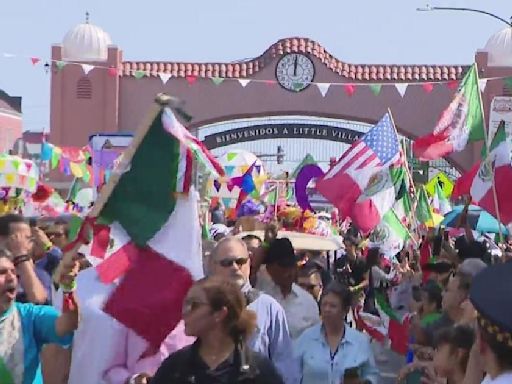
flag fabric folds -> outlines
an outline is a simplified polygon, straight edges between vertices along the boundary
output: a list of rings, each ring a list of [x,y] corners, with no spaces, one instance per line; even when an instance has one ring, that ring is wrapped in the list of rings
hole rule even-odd
[[[407,239],[409,239],[410,235],[407,229],[400,221],[393,209],[390,209],[384,216],[381,222],[371,233],[369,237],[371,247],[379,247],[381,253],[390,260],[398,253],[402,250]]]
[[[317,190],[339,210],[343,217],[350,216],[356,225],[363,231],[368,231],[374,228],[380,221],[385,212],[376,208],[373,196],[387,197],[383,200],[387,201],[388,195],[378,194],[389,187],[390,176],[389,167],[400,160],[400,146],[396,131],[390,114],[388,112],[373,128],[360,139],[353,143],[351,147],[344,153],[338,161],[316,184]],[[355,213],[354,207],[367,210]],[[366,219],[365,212],[372,218]]]
[[[422,161],[426,161],[438,159],[451,153],[462,151],[465,147],[468,141],[479,141],[485,138],[485,134],[480,94],[479,95],[478,76],[476,65],[473,65],[469,70],[462,81],[461,86],[446,110],[444,110],[432,133],[415,140],[413,144],[413,151],[416,157]]]
[[[439,184],[440,183],[436,183],[434,190],[434,194],[432,200],[432,208],[434,213],[443,216],[452,210],[451,204],[445,196]]]
[[[105,304],[104,311],[148,341],[152,346],[159,346],[180,320],[183,299],[194,280],[202,277],[201,231],[198,212],[198,195],[191,185],[191,175],[193,155],[203,161],[210,161],[209,169],[215,170],[219,175],[223,173],[222,168],[204,148],[198,147],[191,151],[194,141],[187,133],[165,128],[165,119],[169,119],[170,110],[161,108],[150,125],[138,133],[125,154],[124,162],[129,162],[128,170],[120,174],[110,182],[112,188],[105,187],[104,191],[108,196],[100,195],[98,201],[106,197],[106,201],[97,214],[91,253],[99,260],[96,267],[100,280],[107,284],[121,277],[120,282]],[[190,143],[184,146],[184,140]]]
[[[512,148],[505,135],[497,133],[486,159],[482,161],[472,183],[470,191],[473,201],[495,217],[500,219],[503,223],[508,223],[512,222],[512,200],[509,195],[510,183],[512,179],[512,173],[511,154]],[[493,181],[495,186],[496,196],[495,200],[493,188]]]

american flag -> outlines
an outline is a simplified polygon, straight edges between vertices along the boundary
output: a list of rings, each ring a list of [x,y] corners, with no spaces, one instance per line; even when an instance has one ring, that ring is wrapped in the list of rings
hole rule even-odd
[[[323,179],[329,179],[340,173],[344,173],[352,171],[361,171],[371,169],[374,173],[394,163],[400,159],[400,146],[398,137],[390,114],[386,113],[380,121],[368,132],[360,139],[352,144],[352,145],[342,156],[338,161],[327,173]]]

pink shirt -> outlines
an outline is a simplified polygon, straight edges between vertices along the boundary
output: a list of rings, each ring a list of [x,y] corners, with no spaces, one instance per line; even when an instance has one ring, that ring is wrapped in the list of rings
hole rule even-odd
[[[120,337],[113,350],[111,362],[108,369],[105,370],[104,377],[105,382],[111,384],[124,384],[132,376],[139,373],[144,373],[153,376],[161,364],[169,355],[178,350],[193,343],[196,339],[185,335],[183,321],[181,321],[171,333],[167,337],[156,354],[148,357],[143,357],[148,347],[148,343],[142,338],[127,328],[124,329],[125,337]]]

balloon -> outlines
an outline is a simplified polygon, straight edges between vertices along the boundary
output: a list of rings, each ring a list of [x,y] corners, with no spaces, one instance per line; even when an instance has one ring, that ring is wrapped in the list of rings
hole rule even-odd
[[[307,193],[307,186],[311,180],[320,177],[324,175],[324,171],[316,164],[309,164],[304,166],[303,166],[297,175],[295,183],[295,196],[298,204],[304,211],[308,210],[314,212],[309,200]]]

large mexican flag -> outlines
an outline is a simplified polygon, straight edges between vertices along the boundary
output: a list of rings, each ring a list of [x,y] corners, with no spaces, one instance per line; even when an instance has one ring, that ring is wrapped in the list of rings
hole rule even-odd
[[[213,157],[186,136],[175,135],[166,125],[173,111],[161,106],[153,113],[151,122],[138,132],[131,145],[125,152],[118,168],[102,191],[91,213],[96,219],[92,249],[92,254],[100,261],[96,267],[101,280],[108,284],[120,278],[119,284],[106,303],[104,311],[143,337],[154,346],[159,346],[180,320],[183,299],[194,280],[202,277],[201,231],[198,212],[198,195],[191,186],[192,152],[198,158],[215,163]],[[214,164],[216,169],[223,170],[218,164]]]
[[[423,161],[435,160],[443,157],[453,152],[457,152],[461,151],[465,148],[468,141],[477,141],[484,140],[485,134],[482,110],[481,99],[479,92],[477,67],[474,64],[469,70],[462,81],[460,88],[449,105],[443,112],[432,133],[416,139],[413,144],[413,150],[416,157]]]

